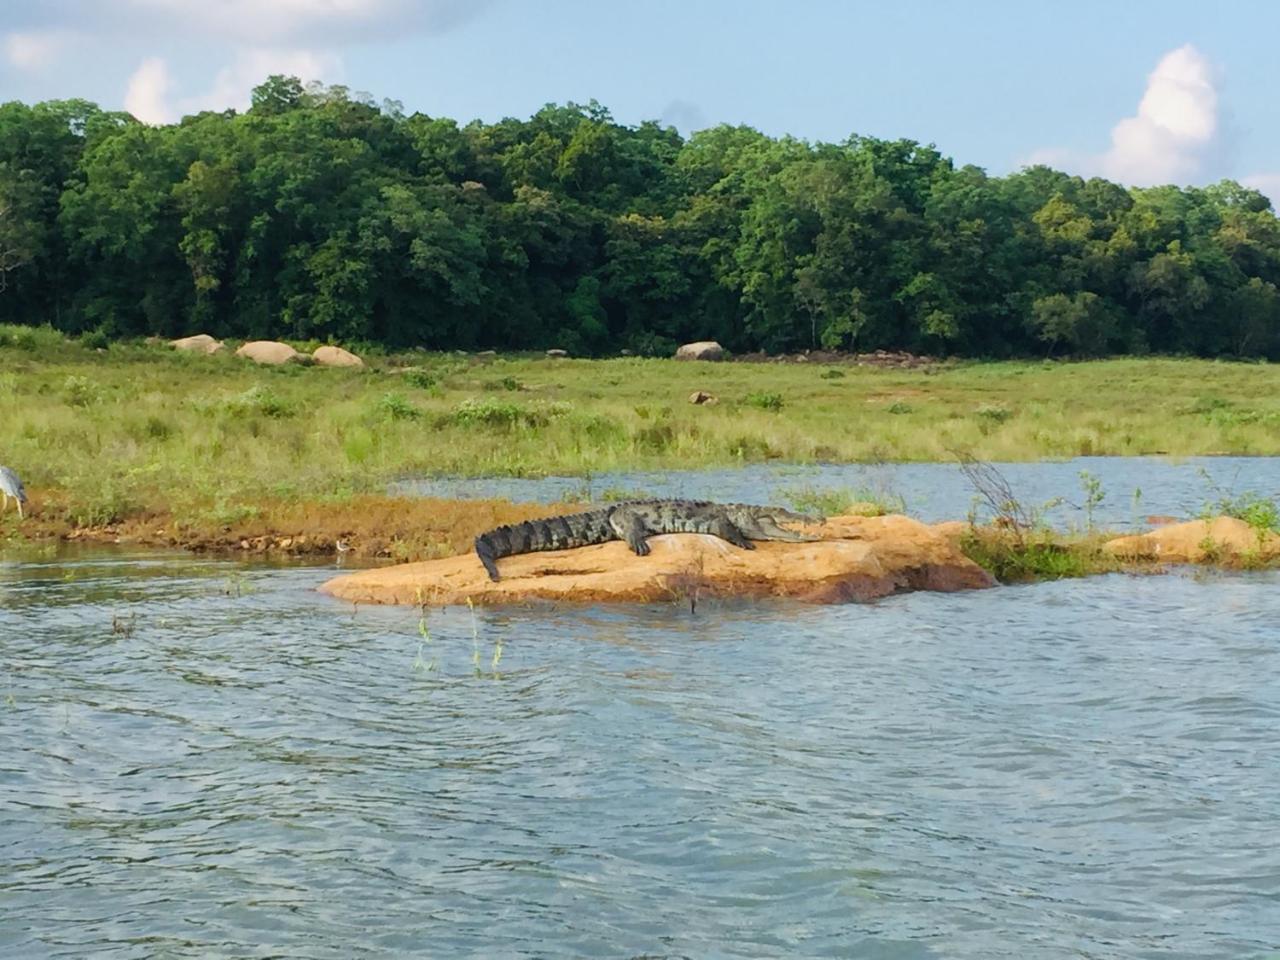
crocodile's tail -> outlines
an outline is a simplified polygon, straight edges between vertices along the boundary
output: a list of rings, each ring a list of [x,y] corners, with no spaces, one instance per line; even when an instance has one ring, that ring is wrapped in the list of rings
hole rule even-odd
[[[615,534],[608,522],[609,511],[605,510],[539,519],[501,526],[477,536],[475,540],[475,552],[493,581],[501,579],[495,562],[503,557],[532,552],[573,548],[615,539]]]

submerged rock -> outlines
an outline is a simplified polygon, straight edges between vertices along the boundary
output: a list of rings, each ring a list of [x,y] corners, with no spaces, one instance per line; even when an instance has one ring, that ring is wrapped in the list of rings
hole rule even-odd
[[[1274,533],[1262,532],[1237,518],[1223,516],[1210,520],[1199,520],[1163,526],[1146,534],[1118,538],[1107,542],[1103,548],[1115,556],[1128,559],[1157,560],[1178,563],[1200,563],[1239,559],[1252,556],[1261,559],[1280,558],[1280,537]]]
[[[620,541],[567,550],[525,554],[501,559],[502,581],[491,582],[475,554],[363,571],[335,578],[321,586],[323,592],[356,603],[452,605],[468,601],[488,605],[541,600],[573,602],[631,602],[690,601],[710,597],[792,598],[817,603],[864,601],[911,590],[953,591],[994,586],[992,576],[963,555],[953,540],[917,520],[897,515],[880,517],[836,517],[807,531],[823,539],[806,543],[758,542],[751,551],[736,548],[716,537],[693,533],[652,536],[649,556],[637,557]]]

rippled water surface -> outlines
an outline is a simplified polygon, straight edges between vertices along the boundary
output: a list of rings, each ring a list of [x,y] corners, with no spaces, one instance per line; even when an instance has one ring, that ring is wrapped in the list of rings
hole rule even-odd
[[[422,626],[416,610],[353,608],[313,592],[333,569],[266,567],[167,556],[90,553],[0,563],[0,957],[456,957],[1261,958],[1280,950],[1280,576],[1274,573],[1113,577],[955,595],[911,595],[862,606],[662,606],[436,613]]]
[[[900,499],[910,514],[928,522],[965,518],[974,507],[974,488],[954,463],[936,463],[799,465],[770,463],[712,470],[603,473],[590,478],[555,476],[540,478],[435,478],[404,481],[396,486],[399,492],[448,497],[502,497],[520,501],[558,502],[567,499],[591,499],[606,495],[679,497],[785,504],[797,493],[853,490],[881,498]],[[1103,498],[1093,509],[1093,521],[1114,529],[1146,525],[1145,516],[1155,513],[1182,517],[1198,515],[1207,503],[1248,493],[1280,498],[1280,457],[1163,458],[1159,457],[1087,457],[1053,462],[998,464],[1018,500],[1033,509],[1044,508],[1044,519],[1054,526],[1085,525],[1086,491],[1080,479],[1083,471],[1098,481]]]

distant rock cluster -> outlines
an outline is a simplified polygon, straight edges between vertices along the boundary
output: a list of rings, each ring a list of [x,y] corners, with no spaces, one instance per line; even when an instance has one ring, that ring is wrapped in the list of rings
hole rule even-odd
[[[363,368],[366,364],[358,355],[339,347],[328,345],[319,347],[310,355],[301,353],[291,346],[282,342],[261,340],[247,342],[235,351],[235,356],[245,358],[259,364],[276,366],[291,363],[313,363],[321,366],[334,367]],[[200,334],[170,341],[170,345],[177,350],[208,355],[217,354],[225,349],[225,344],[206,334]]]

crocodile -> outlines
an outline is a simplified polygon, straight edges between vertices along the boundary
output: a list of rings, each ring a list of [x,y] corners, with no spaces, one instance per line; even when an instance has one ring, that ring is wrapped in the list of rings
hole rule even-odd
[[[475,552],[493,581],[500,579],[496,561],[502,557],[537,551],[569,549],[616,540],[624,540],[636,555],[643,556],[649,553],[647,538],[653,535],[673,533],[698,533],[715,535],[740,548],[753,549],[752,540],[806,542],[818,539],[782,528],[781,522],[817,523],[821,518],[774,507],[669,499],[622,501],[599,509],[501,526],[475,537]]]

